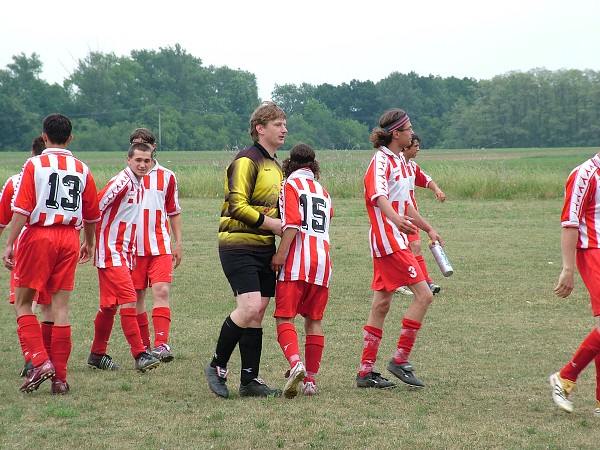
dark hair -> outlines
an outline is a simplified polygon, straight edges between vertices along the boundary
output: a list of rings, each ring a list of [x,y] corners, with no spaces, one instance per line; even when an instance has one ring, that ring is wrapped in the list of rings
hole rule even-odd
[[[33,155],[40,155],[46,147],[45,148],[45,143],[41,135],[39,135],[32,141],[31,148]]]
[[[280,119],[286,119],[286,114],[275,102],[267,101],[260,104],[255,110],[250,119],[250,126],[249,131],[253,141],[258,141],[259,134],[256,130],[256,125],[261,125],[266,126],[269,121]]]
[[[414,134],[413,134],[411,138],[411,141],[409,146],[405,148],[402,149],[403,152],[406,149],[413,147],[413,144],[414,146],[415,142],[419,142],[420,145],[421,141],[418,135]]]
[[[133,157],[134,151],[137,150],[143,151],[147,151],[152,153],[153,149],[151,145],[145,143],[137,142],[131,144],[129,149],[128,152],[128,156],[129,158]]]
[[[392,141],[392,132],[384,130],[384,128],[401,119],[408,114],[403,110],[398,108],[394,108],[386,111],[381,117],[379,121],[379,126],[373,129],[370,136],[370,140],[373,144],[373,148],[378,148],[384,145],[386,146]]]
[[[292,173],[300,168],[307,167],[312,171],[316,180],[318,180],[320,175],[320,168],[318,163],[315,159],[316,157],[315,150],[310,145],[303,143],[299,143],[290,150],[290,156],[283,161],[282,166],[282,171],[285,178],[286,178]]]
[[[44,120],[43,125],[43,132],[47,135],[49,142],[61,145],[67,143],[71,135],[72,129],[72,124],[70,120],[67,116],[57,113],[49,114]]]
[[[129,140],[132,144],[135,139],[139,139],[143,140],[146,144],[155,144],[156,140],[155,136],[152,131],[147,128],[136,128],[130,135]]]

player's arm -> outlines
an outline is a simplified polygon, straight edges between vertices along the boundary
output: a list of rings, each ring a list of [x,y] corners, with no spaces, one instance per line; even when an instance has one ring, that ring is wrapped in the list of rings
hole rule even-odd
[[[177,214],[169,217],[171,228],[172,235],[175,241],[172,250],[174,269],[178,267],[181,262],[182,258],[182,229],[181,214]]]
[[[401,216],[395,211],[393,207],[389,201],[386,196],[380,195],[382,196],[377,197],[376,202],[377,205],[385,216],[394,223],[399,230],[405,233],[410,234],[414,234],[418,232],[417,227],[411,223],[412,216],[410,217],[405,216]]]
[[[84,240],[82,244],[81,244],[78,263],[82,264],[87,262],[91,259],[94,249],[94,243],[96,223],[90,223],[84,222],[83,228],[84,232]]]
[[[27,221],[28,217],[15,211],[11,220],[10,225],[10,229],[6,244],[5,249],[3,256],[3,261],[6,268],[10,270],[14,269],[14,253],[13,246],[22,229],[25,225]]]
[[[554,289],[555,294],[560,297],[565,298],[570,295],[574,287],[574,272],[576,261],[577,242],[579,237],[579,229],[575,227],[563,227],[561,235],[561,248],[563,264],[562,270],[557,285]]]
[[[407,207],[407,214],[412,218],[412,222],[419,228],[426,232],[432,241],[438,241],[443,248],[443,242],[441,237],[433,227],[433,226],[426,221],[417,211],[411,203]]]
[[[283,232],[281,240],[278,248],[276,252],[272,258],[271,265],[272,271],[279,272],[284,265],[291,244],[294,240],[297,233],[298,233],[298,229],[294,227],[287,227]]]
[[[427,187],[433,191],[437,200],[443,203],[446,199],[446,195],[445,194],[438,186],[435,181],[431,180],[428,185]]]

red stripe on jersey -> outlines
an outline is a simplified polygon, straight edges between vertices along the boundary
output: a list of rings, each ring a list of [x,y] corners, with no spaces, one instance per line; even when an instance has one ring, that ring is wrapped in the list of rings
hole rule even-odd
[[[164,190],[165,182],[165,172],[161,170],[159,170],[157,174],[157,190]]]
[[[48,155],[42,155],[40,156],[41,166],[44,167],[50,167],[51,165]]]
[[[67,161],[64,155],[58,155],[57,158],[58,169],[61,170],[67,170]]]
[[[46,223],[47,216],[46,213],[42,212],[41,214],[40,212],[38,223],[39,223],[43,225]]]
[[[155,228],[154,232],[156,236],[157,241],[157,245],[159,249],[161,255],[166,253],[166,247],[163,234],[162,232],[161,221],[163,217],[162,211],[157,210],[155,213]],[[167,223],[166,221],[165,219],[165,223]]]

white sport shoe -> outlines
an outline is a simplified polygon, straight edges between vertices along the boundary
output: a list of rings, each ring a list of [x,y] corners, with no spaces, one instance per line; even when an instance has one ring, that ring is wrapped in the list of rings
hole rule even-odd
[[[395,292],[398,293],[405,295],[414,295],[412,291],[407,287],[406,286],[402,286],[398,288],[397,288]]]
[[[289,399],[293,398],[297,395],[298,391],[298,386],[300,382],[304,379],[306,375],[306,371],[303,363],[299,361],[291,369],[286,372],[286,376],[287,380],[284,387],[283,392],[284,396]]]
[[[302,395],[307,396],[313,396],[317,394],[317,391],[315,383],[311,381],[309,381],[305,383],[302,383],[301,388]]]
[[[566,383],[563,386],[563,380],[560,376],[558,371],[550,376],[549,380],[552,390],[552,398],[555,403],[559,408],[565,412],[569,413],[573,412],[573,403],[567,398],[574,387],[575,383],[571,382]]]

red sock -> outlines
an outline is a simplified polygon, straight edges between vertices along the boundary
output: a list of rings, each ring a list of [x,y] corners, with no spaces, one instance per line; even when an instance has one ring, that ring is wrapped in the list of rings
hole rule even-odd
[[[364,343],[360,366],[359,375],[362,377],[368,373],[372,372],[376,359],[379,347],[383,334],[383,330],[367,325],[365,325],[363,334],[364,338]]]
[[[28,314],[19,317],[17,320],[19,326],[26,346],[31,353],[31,357],[34,367],[37,367],[43,364],[49,357],[44,347],[40,325],[36,315],[32,314]]]
[[[596,400],[600,402],[600,353],[594,357],[596,372]]]
[[[140,354],[145,352],[146,350],[142,341],[139,328],[136,317],[136,311],[134,307],[129,307],[125,308],[121,307],[120,312],[121,326],[126,339],[129,344],[131,353],[134,358],[137,358]]]
[[[421,328],[421,323],[404,317],[402,321],[402,325],[399,339],[393,359],[395,363],[402,363],[407,362],[415,342],[418,330]]]
[[[291,368],[300,360],[299,351],[299,346],[297,332],[294,325],[288,322],[284,322],[277,327],[277,339],[286,359],[287,359]]]
[[[52,350],[52,361],[55,367],[55,378],[66,383],[67,373],[67,363],[72,350],[71,329],[71,325],[61,326],[54,325],[52,328],[51,344]]]
[[[19,325],[17,325],[17,334],[24,359],[25,362],[29,362],[31,359],[31,355],[27,348],[27,347],[23,339],[21,330]]]
[[[52,338],[53,322],[41,322],[41,329],[42,337],[45,349],[50,358],[53,362],[52,347]]]
[[[320,368],[324,346],[324,336],[320,335],[306,335],[305,350],[306,372],[307,372],[306,381],[310,381],[315,382],[316,375]]]
[[[424,255],[420,255],[415,257],[422,271],[423,272],[427,282],[432,283],[432,279],[430,277],[425,260],[423,256]]]
[[[171,318],[171,312],[169,307],[155,307],[152,312],[152,317],[154,329],[155,337],[155,348],[162,344],[167,344],[168,342],[170,328]]]
[[[579,375],[584,369],[595,357],[600,351],[600,333],[598,329],[594,328],[580,345],[570,361],[561,369],[560,374],[561,377],[571,381],[576,382]]]
[[[91,350],[91,353],[98,355],[102,355],[106,354],[108,344],[114,323],[114,319],[117,311],[116,308],[100,308],[94,321],[95,329],[94,337]]]
[[[139,327],[142,340],[145,347],[150,348],[151,344],[150,343],[150,336],[149,321],[147,311],[142,312],[144,313],[140,313],[136,315],[137,322]]]

